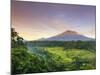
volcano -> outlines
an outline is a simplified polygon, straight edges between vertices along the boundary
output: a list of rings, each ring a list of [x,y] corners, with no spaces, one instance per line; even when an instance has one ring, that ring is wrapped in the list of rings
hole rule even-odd
[[[41,41],[76,41],[81,40],[82,41],[86,41],[95,40],[92,38],[90,38],[80,34],[75,31],[68,30],[66,31],[52,37],[48,38],[41,39]]]

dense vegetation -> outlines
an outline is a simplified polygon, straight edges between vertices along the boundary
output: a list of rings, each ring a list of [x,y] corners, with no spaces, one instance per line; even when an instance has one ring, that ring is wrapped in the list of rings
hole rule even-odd
[[[12,70],[12,74],[16,74],[31,73],[48,72],[63,71],[80,70],[86,70],[93,69],[97,68],[95,66],[96,63],[95,62],[96,59],[95,58],[95,41],[71,41],[67,42],[61,41],[34,41],[25,42],[24,44],[23,38],[19,36],[17,32],[12,28],[11,32],[12,50],[11,54],[12,60],[11,58],[12,65],[11,63]]]
[[[80,41],[66,41],[68,42],[64,41],[31,41],[27,43],[30,43],[35,46],[44,47],[64,47],[66,49],[84,49],[88,50],[95,51],[95,47],[96,49],[95,45],[96,47],[95,42],[96,41],[82,41],[78,40]]]

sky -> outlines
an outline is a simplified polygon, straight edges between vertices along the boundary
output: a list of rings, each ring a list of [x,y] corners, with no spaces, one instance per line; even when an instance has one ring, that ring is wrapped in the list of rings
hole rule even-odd
[[[64,4],[49,3],[37,2],[32,2],[18,1],[14,1],[14,0],[12,1],[11,12],[11,17],[12,23],[11,23],[13,28],[18,32],[20,36],[24,38],[26,40],[36,40],[38,39],[51,37],[61,33],[67,30],[70,30],[78,32],[78,33],[88,37],[95,38],[95,32],[96,20],[95,22],[96,16],[96,7],[94,6],[84,5],[80,5]]]

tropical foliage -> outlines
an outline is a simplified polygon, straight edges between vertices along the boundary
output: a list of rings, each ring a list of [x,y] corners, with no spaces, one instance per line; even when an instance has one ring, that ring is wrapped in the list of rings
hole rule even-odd
[[[11,30],[11,35],[12,47],[11,54],[12,60],[11,58],[12,65],[11,63],[12,70],[12,74],[16,74],[33,73],[48,72],[63,71],[80,70],[85,70],[94,69],[96,68],[95,64],[96,66],[95,59],[96,61],[95,50],[95,41],[71,41],[67,42],[63,41],[33,41],[24,42],[24,39],[18,35],[18,34],[13,27]]]

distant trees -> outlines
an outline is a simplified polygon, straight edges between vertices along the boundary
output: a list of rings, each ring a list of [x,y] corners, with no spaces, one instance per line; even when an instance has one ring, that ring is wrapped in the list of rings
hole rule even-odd
[[[96,42],[94,41],[84,41],[78,40],[80,41],[33,41],[35,42],[31,41],[30,44],[31,42],[34,46],[47,47],[55,47],[53,46],[58,47],[64,47],[65,51],[67,49],[83,49],[90,50],[95,52],[96,48]]]

